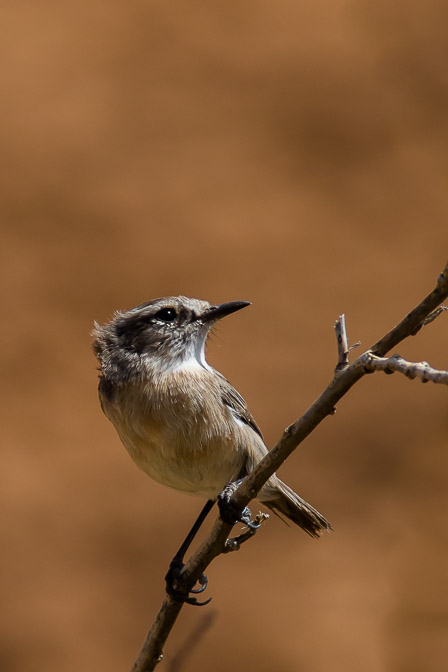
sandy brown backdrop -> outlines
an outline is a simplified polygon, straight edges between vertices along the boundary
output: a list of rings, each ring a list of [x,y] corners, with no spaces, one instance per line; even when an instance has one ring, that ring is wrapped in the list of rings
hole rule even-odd
[[[448,251],[448,76],[448,5],[441,1],[360,2],[292,0],[223,2],[147,0],[73,2],[4,0],[1,9],[1,138],[2,400],[1,535],[2,615],[0,662],[1,672],[116,672],[129,669],[163,597],[163,576],[171,556],[202,503],[154,484],[134,467],[99,408],[89,333],[93,320],[106,321],[115,308],[128,308],[152,297],[180,293],[217,302],[249,298],[254,306],[223,322],[209,349],[209,358],[244,394],[270,446],[328,383],[335,363],[334,319],[345,310],[351,341],[374,342],[431,289]],[[175,629],[161,670],[289,672],[443,672],[448,656],[447,389],[378,374],[362,381],[281,470],[281,475],[330,518],[336,531],[317,543],[274,518],[242,552],[215,562],[209,570],[211,605],[203,610],[186,607]],[[400,348],[401,355],[448,367],[446,316]],[[179,652],[199,629],[203,640],[180,662]]]

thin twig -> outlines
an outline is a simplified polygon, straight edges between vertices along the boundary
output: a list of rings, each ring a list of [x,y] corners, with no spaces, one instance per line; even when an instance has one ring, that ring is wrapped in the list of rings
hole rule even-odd
[[[411,362],[404,359],[399,355],[394,355],[388,358],[382,358],[378,357],[368,352],[364,357],[365,361],[365,366],[368,371],[382,371],[387,374],[398,372],[406,376],[411,379],[417,378],[424,382],[429,382],[448,385],[448,371],[434,369],[426,361],[418,362]]]
[[[359,357],[355,362],[341,371],[336,372],[333,379],[325,390],[300,419],[287,428],[277,444],[245,479],[233,495],[234,504],[246,506],[251,499],[255,497],[265,482],[281,465],[293,451],[315,428],[326,417],[333,414],[337,403],[366,372],[364,368],[358,364]],[[448,296],[448,262],[439,277],[436,286],[432,292],[426,297],[395,327],[371,348],[367,351],[383,357],[389,350],[414,332],[430,313],[438,307]]]
[[[132,668],[133,672],[140,672],[154,670],[156,666],[163,659],[163,647],[168,637],[180,611],[183,607],[183,603],[177,602],[166,594],[161,607],[141,649],[138,657]]]
[[[337,402],[349,391],[352,386],[368,373],[364,357],[373,355],[382,357],[404,339],[416,333],[424,325],[428,318],[448,296],[448,262],[433,291],[418,304],[402,321],[355,361],[336,371],[333,379],[328,386],[302,417],[287,428],[277,444],[242,482],[231,498],[235,506],[242,508],[255,498],[263,485],[303,440],[328,416],[334,414]],[[131,672],[151,672],[162,658],[163,646],[183,605],[167,596],[165,599],[136,662]],[[226,542],[232,526],[217,518],[209,535],[187,562],[182,571],[183,579],[186,585],[193,585],[213,559],[226,550]]]
[[[346,330],[345,318],[345,314],[341,314],[335,324],[335,330],[337,339],[338,357],[337,365],[334,371],[339,371],[345,368],[349,365],[348,354],[349,356],[348,340]]]
[[[425,326],[429,324],[434,321],[437,317],[443,313],[443,312],[448,310],[448,306],[442,305],[428,315],[422,323],[422,326]]]
[[[416,335],[421,328],[425,325],[432,312],[436,310],[447,297],[446,289],[448,280],[448,263],[438,278],[437,284],[433,291],[396,326],[370,349],[372,353],[379,356],[383,356],[393,348],[400,342],[411,335]]]

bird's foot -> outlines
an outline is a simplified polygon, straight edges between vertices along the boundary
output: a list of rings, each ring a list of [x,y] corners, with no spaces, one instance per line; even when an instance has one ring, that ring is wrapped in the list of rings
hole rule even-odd
[[[200,587],[196,589],[187,587],[182,581],[181,576],[181,572],[184,566],[183,560],[175,556],[171,562],[168,572],[165,577],[166,587],[166,593],[175,600],[179,602],[183,602],[195,606],[204,606],[210,602],[212,598],[204,601],[198,601],[196,597],[191,597],[189,593],[196,594],[200,594],[207,588],[208,582],[207,576],[202,573],[198,581]]]
[[[269,518],[268,514],[261,512],[260,511],[252,522],[258,524],[251,528],[247,528],[245,532],[243,532],[237,536],[232,538],[228,538],[226,541],[223,553],[228,553],[234,551],[240,550],[241,545],[253,537],[263,522]]]
[[[218,505],[220,513],[220,517],[222,521],[232,525],[235,525],[241,522],[249,528],[255,530],[260,527],[260,523],[251,520],[251,511],[247,506],[242,509],[234,504],[231,498],[234,493],[242,481],[240,480],[228,484],[218,496]]]

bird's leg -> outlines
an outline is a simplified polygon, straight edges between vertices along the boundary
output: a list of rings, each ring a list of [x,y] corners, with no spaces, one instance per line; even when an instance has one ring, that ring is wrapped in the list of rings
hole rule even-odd
[[[203,592],[207,586],[207,577],[203,573],[199,579],[200,588],[187,591],[174,587],[174,583],[180,584],[180,574],[184,564],[183,560],[188,549],[201,526],[214,504],[214,500],[208,500],[203,508],[194,524],[177,552],[171,562],[168,572],[165,577],[166,585],[166,591],[170,596],[176,600],[197,606],[202,606],[209,603],[211,598],[203,602],[199,602],[196,598],[188,597],[188,592],[197,594]]]
[[[247,506],[242,509],[234,505],[231,498],[234,493],[243,480],[243,477],[233,482],[228,483],[223,490],[218,496],[218,505],[220,513],[220,517],[223,522],[234,525],[241,522],[251,529],[255,530],[259,528],[261,524],[251,521],[251,511]]]

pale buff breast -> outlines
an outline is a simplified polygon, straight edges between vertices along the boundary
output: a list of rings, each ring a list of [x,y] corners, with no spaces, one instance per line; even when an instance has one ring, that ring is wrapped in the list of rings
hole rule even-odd
[[[211,372],[194,367],[166,373],[155,380],[130,384],[117,390],[109,402],[103,402],[105,413],[115,426],[124,445],[137,465],[153,479],[172,488],[207,498],[214,498],[228,482],[236,479],[244,468],[246,452],[247,428],[236,422],[229,409],[222,403],[220,391]]]

